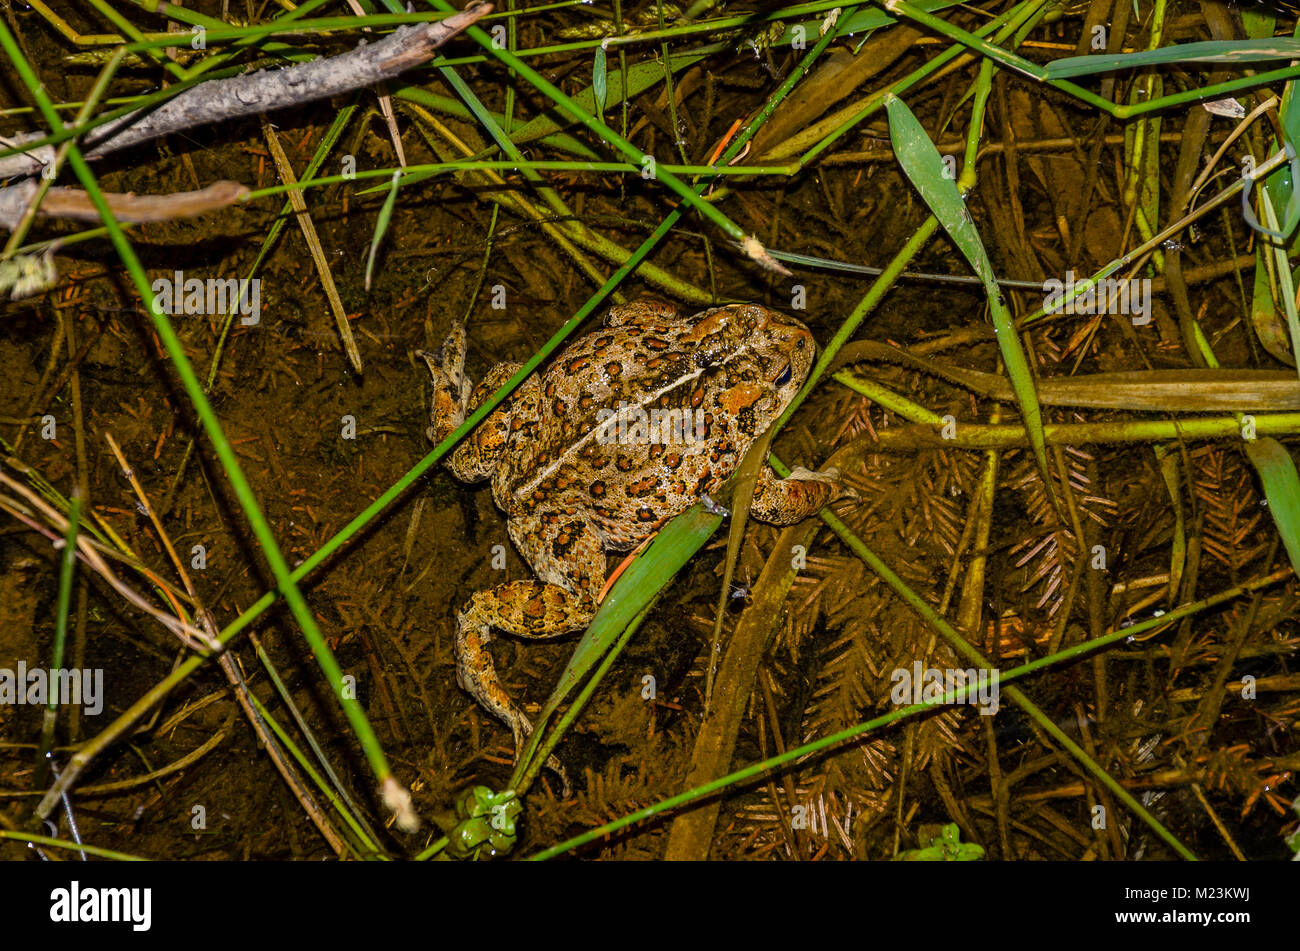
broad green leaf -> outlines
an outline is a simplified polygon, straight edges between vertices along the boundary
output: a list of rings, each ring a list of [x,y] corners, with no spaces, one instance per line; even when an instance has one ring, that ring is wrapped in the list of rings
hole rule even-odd
[[[1272,271],[1276,274],[1278,298],[1286,315],[1290,338],[1291,363],[1297,364],[1296,356],[1300,342],[1300,315],[1297,311],[1295,292],[1295,286],[1292,280],[1292,272],[1285,247],[1278,243],[1261,241],[1260,245],[1274,258]],[[1266,191],[1261,194],[1260,206],[1264,213],[1267,227],[1275,233],[1285,226],[1279,225],[1272,201]],[[1293,200],[1300,198],[1300,195],[1293,193]]]
[[[907,176],[970,264],[984,285],[1000,350],[1039,469],[1050,492],[1051,482],[1048,472],[1041,410],[1028,364],[1009,312],[1002,298],[988,256],[954,179],[945,175],[946,167],[940,154],[918,121],[905,104],[890,94],[885,100],[894,151]]]
[[[1253,39],[1263,39],[1270,38],[1275,34],[1276,20],[1276,11],[1265,5],[1245,6],[1238,11],[1247,37]]]
[[[1272,255],[1266,243],[1261,241],[1256,244],[1256,262],[1250,307],[1250,318],[1252,327],[1261,345],[1275,358],[1285,363],[1294,365],[1294,359],[1290,354],[1287,334],[1283,320],[1277,309],[1269,276],[1269,266]]]
[[[595,113],[602,121],[606,103],[607,93],[606,58],[605,48],[601,46],[596,49],[593,70],[593,79],[592,86],[594,101]]]
[[[1294,462],[1286,447],[1270,436],[1245,443],[1246,453],[1259,475],[1273,520],[1280,534],[1293,569],[1300,575],[1300,479]]]
[[[698,503],[685,513],[675,518],[655,537],[646,551],[631,564],[610,590],[558,681],[548,705],[557,705],[594,665],[631,620],[664,588],[677,572],[712,536],[720,525],[723,517],[707,510],[703,503]]]
[[[638,626],[648,610],[677,572],[714,535],[723,517],[708,510],[703,503],[698,503],[671,521],[654,537],[646,551],[632,562],[612,587],[583,636],[536,721],[534,732],[516,767],[515,780],[527,774],[543,742],[543,734],[551,719],[570,693],[605,657],[629,629]]]

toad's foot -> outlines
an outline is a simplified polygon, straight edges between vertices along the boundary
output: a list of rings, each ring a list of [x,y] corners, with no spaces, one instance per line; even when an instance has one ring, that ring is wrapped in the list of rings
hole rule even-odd
[[[837,468],[831,467],[823,471],[810,470],[802,466],[797,466],[792,469],[788,478],[796,480],[824,482],[833,484],[838,483],[841,474]]]
[[[832,485],[832,493],[830,501],[845,499],[861,500],[861,496],[853,487],[843,480],[840,470],[833,466],[821,471],[810,470],[802,466],[796,466],[791,471],[789,479],[822,482]]]
[[[830,500],[838,484],[839,472],[833,468],[823,472],[814,472],[797,466],[788,478],[779,479],[771,469],[764,467],[760,472],[750,509],[751,516],[762,522],[778,525],[794,524],[815,513]]]

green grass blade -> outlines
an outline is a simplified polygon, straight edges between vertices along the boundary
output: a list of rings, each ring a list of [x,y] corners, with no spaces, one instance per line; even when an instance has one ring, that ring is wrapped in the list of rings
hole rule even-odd
[[[347,824],[353,837],[338,832],[340,841],[350,850],[353,858],[374,857],[382,855],[382,851],[373,839],[362,826],[361,813],[354,814],[329,785],[283,727],[250,688],[248,692],[248,698],[257,715],[274,735],[282,748],[279,755],[286,753],[293,758],[340,818]]]
[[[42,835],[0,829],[0,839],[24,842],[94,855],[98,857],[120,861],[149,861],[143,857],[95,846],[88,845]]]
[[[1300,215],[1300,209],[1296,205],[1295,163],[1289,162],[1261,181],[1261,190],[1267,195],[1273,209],[1286,208],[1285,215],[1292,226]],[[1295,93],[1295,81],[1288,81],[1285,85],[1277,115],[1280,121],[1281,145],[1274,138],[1272,150],[1289,145],[1293,151],[1300,145],[1300,102]],[[1300,237],[1290,242],[1290,251],[1295,252],[1300,244]],[[1300,38],[1300,22],[1296,28],[1296,35]],[[1271,229],[1278,230],[1278,225],[1270,224]],[[1281,230],[1290,232],[1284,225]],[[1266,242],[1260,242],[1261,250]]]
[[[330,763],[289,689],[285,684],[263,644],[259,642],[255,645],[257,655],[283,705],[288,711],[331,785],[326,786],[320,778],[313,776],[319,787],[348,823],[358,829],[359,837],[373,853],[382,852],[377,843],[378,839],[365,817],[365,813],[354,800]],[[255,694],[250,689],[249,697],[286,749],[300,761],[305,763],[305,758],[288,736],[271,717]],[[342,808],[334,801],[335,795],[347,808]]]
[[[452,67],[440,67],[440,73],[457,94],[462,98],[470,112],[486,130],[499,147],[509,156],[517,160],[522,160],[522,156],[515,144],[470,87]]]
[[[1059,59],[1046,64],[1046,72],[1049,80],[1079,77],[1116,70],[1188,62],[1214,62],[1245,63],[1280,60],[1294,60],[1300,58],[1300,41],[1286,38],[1277,38],[1272,40],[1206,41],[1180,44],[1127,54],[1078,56]]]
[[[365,273],[365,291],[371,290],[372,272],[377,252],[383,237],[389,226],[401,180],[401,171],[394,171],[389,189],[389,193],[378,215],[374,232],[370,246]]]

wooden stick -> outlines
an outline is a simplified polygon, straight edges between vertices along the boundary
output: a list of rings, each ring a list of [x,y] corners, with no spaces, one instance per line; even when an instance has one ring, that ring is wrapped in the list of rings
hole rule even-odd
[[[86,133],[81,143],[86,159],[95,159],[127,147],[177,131],[256,114],[292,108],[382,82],[429,60],[438,48],[493,9],[489,3],[473,3],[461,12],[442,21],[400,28],[384,38],[335,57],[324,57],[285,69],[269,70],[198,84],[153,108],[131,112]],[[37,175],[54,157],[54,147],[46,145],[0,159],[0,179]],[[15,136],[6,143],[16,147],[46,137],[43,131]]]
[[[132,193],[105,193],[105,199],[116,218],[123,222],[157,222],[198,215],[228,206],[250,191],[247,187],[237,182],[221,180],[201,190],[160,195],[136,195]],[[83,189],[55,187],[49,190],[39,209],[40,215],[98,222],[99,214]],[[37,187],[37,182],[28,181],[0,190],[0,225],[11,229],[16,225]]]

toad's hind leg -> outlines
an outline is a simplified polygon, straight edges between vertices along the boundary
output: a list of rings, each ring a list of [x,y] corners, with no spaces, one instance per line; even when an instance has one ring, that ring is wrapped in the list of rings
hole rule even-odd
[[[502,687],[486,645],[492,627],[523,638],[549,638],[585,628],[595,614],[595,598],[604,580],[605,558],[596,527],[572,509],[537,510],[509,524],[511,538],[539,577],[506,583],[475,594],[457,617],[457,676],[460,686],[512,729],[518,757],[532,729],[532,723]]]

